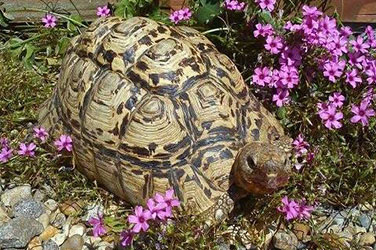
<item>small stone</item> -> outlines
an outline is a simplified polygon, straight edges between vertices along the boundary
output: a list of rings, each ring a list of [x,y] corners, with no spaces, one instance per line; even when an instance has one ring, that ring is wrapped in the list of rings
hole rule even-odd
[[[10,218],[6,212],[6,211],[1,205],[0,208],[0,226],[5,223],[9,221],[10,219]]]
[[[66,240],[67,236],[65,233],[59,233],[57,234],[50,239],[53,240],[58,246],[62,245],[65,240]]]
[[[375,235],[373,233],[367,232],[369,233],[365,233],[361,235],[360,239],[359,244],[363,246],[370,246],[374,244],[375,242]]]
[[[73,235],[77,234],[81,236],[86,232],[86,226],[80,223],[76,225],[74,225],[72,226],[69,232],[69,237],[73,236]]]
[[[371,219],[368,215],[364,214],[361,214],[359,218],[358,219],[362,227],[366,228],[367,230],[371,225]]]
[[[371,204],[367,202],[364,202],[366,203],[360,205],[359,208],[361,211],[366,212],[364,211],[369,211],[373,210],[373,208]]]
[[[76,234],[68,238],[61,247],[60,249],[63,250],[71,250],[82,249],[82,248],[84,244],[84,240],[83,239],[80,235]]]
[[[33,196],[34,200],[41,202],[43,202],[46,197],[46,194],[43,192],[39,190],[36,190]]]
[[[297,237],[299,241],[305,241],[310,231],[310,227],[308,225],[301,223],[295,223],[293,227],[293,231]]]
[[[71,201],[67,201],[59,205],[59,207],[63,214],[67,215],[65,216],[75,215],[81,212],[82,210],[82,204],[81,204],[78,202]]]
[[[99,243],[95,245],[95,248],[98,250],[104,250],[109,249],[107,248],[113,249],[114,245],[115,244],[104,241],[103,241],[99,242]]]
[[[57,229],[57,228],[50,225],[43,231],[43,232],[39,237],[42,241],[46,241],[50,239],[56,235],[59,231],[59,229]]]
[[[90,245],[94,245],[100,242],[101,240],[101,238],[99,237],[90,236],[84,235],[83,238],[85,243],[89,244]]]
[[[48,210],[51,210],[49,211],[53,212],[58,208],[58,204],[55,200],[51,199],[48,199],[44,204]]]
[[[50,215],[50,220],[53,222],[51,224],[56,227],[59,228],[61,228],[65,222],[66,220],[66,219],[65,215],[59,212],[58,212],[54,218],[53,217],[52,219]]]
[[[100,214],[103,214],[104,208],[101,204],[92,204],[88,206],[87,207],[87,211],[85,215],[81,218],[83,222],[84,221],[88,221],[91,217],[97,217],[99,213]]]
[[[31,186],[29,185],[24,185],[22,186],[14,187],[14,188],[4,191],[1,195],[1,202],[6,206],[13,206],[20,201],[24,199],[30,198],[32,197],[31,192]]]
[[[49,241],[45,241],[43,244],[43,250],[59,250],[59,246],[52,240],[47,240]]]
[[[286,250],[293,250],[297,249],[298,244],[298,240],[295,234],[286,232],[287,231],[279,231],[274,235],[273,239],[273,243],[274,245],[277,249]]]
[[[26,217],[30,217],[35,219],[39,217],[43,212],[44,214],[44,208],[42,203],[34,200],[35,199],[24,199],[26,200],[22,200],[15,205],[13,211],[13,215],[16,217],[24,216]]]
[[[217,247],[218,250],[230,250],[230,245],[223,242],[224,243],[219,244]]]
[[[27,249],[34,250],[40,250],[44,249],[42,247],[42,242],[40,238],[38,237],[34,237],[29,243]]]
[[[49,215],[47,213],[43,213],[40,217],[37,218],[37,222],[38,221],[42,224],[44,229],[46,229],[49,224]]]
[[[24,248],[34,236],[39,235],[43,231],[43,227],[41,223],[31,218],[21,217],[17,217],[0,226],[0,248]]]

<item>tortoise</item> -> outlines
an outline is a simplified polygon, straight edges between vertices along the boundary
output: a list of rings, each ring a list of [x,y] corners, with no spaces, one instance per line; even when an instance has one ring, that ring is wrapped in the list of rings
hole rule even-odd
[[[73,141],[73,154],[78,170],[92,180],[96,180],[114,194],[133,204],[142,204],[156,192],[164,192],[171,186],[185,209],[194,215],[209,211],[214,220],[222,220],[233,209],[234,201],[248,194],[268,194],[287,184],[291,167],[289,158],[291,139],[286,135],[278,121],[253,95],[234,64],[226,55],[220,53],[206,37],[196,30],[185,26],[170,26],[142,17],[136,17],[126,20],[116,17],[95,20],[84,33],[72,40],[63,60],[59,80],[51,98],[44,103],[39,114],[39,123],[55,136],[64,133],[71,134]]]

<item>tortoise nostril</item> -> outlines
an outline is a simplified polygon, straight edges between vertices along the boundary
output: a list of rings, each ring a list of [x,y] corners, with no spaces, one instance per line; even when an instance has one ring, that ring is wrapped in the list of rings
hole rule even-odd
[[[255,165],[253,158],[251,156],[247,156],[246,161],[247,161],[247,165],[252,169],[256,166]]]

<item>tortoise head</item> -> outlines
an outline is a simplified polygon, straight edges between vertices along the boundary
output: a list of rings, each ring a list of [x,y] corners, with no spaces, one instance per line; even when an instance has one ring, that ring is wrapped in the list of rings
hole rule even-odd
[[[236,157],[232,171],[234,183],[246,191],[253,194],[265,194],[273,192],[287,184],[291,170],[291,164],[290,160],[291,152],[291,139],[286,136],[282,136],[271,143],[259,142],[252,142],[244,146],[239,152]]]

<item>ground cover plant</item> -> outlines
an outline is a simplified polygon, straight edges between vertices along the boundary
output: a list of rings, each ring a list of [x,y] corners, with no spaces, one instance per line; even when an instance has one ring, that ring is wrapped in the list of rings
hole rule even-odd
[[[97,13],[99,19],[118,14],[126,18],[137,15],[145,15],[171,25],[189,25],[203,32],[216,44],[220,51],[230,56],[242,73],[244,78],[261,102],[275,113],[288,133],[294,138],[294,173],[287,187],[265,199],[259,200],[249,197],[241,202],[241,208],[227,224],[217,225],[207,230],[202,230],[202,219],[180,214],[173,218],[172,208],[179,205],[171,190],[164,194],[158,194],[148,202],[147,207],[126,208],[113,215],[100,214],[89,221],[95,235],[100,236],[107,234],[114,235],[122,245],[169,248],[209,248],[214,246],[218,235],[224,236],[231,225],[239,225],[255,236],[250,240],[255,244],[262,244],[262,231],[272,220],[287,224],[295,220],[309,220],[316,206],[328,204],[339,207],[348,207],[367,202],[371,204],[375,202],[376,122],[374,109],[376,76],[376,62],[375,58],[376,38],[373,30],[369,27],[362,33],[356,34],[341,24],[340,20],[327,16],[321,11],[328,6],[324,1],[318,8],[307,5],[305,1],[287,1],[278,4],[275,0],[228,1],[218,2],[203,0],[191,2],[189,6],[170,13],[163,12],[151,1],[144,1],[140,4],[124,0],[113,6],[98,6]],[[29,31],[21,32],[7,28],[10,32],[1,35],[0,78],[0,138],[0,171],[2,178],[20,183],[29,182],[36,186],[47,183],[55,188],[61,200],[85,196],[88,200],[103,199],[116,199],[74,171],[71,159],[71,141],[69,135],[63,135],[59,138],[51,138],[36,123],[37,109],[50,94],[57,77],[61,61],[70,39],[84,30],[89,23],[74,14],[62,14],[55,10],[46,8],[44,18]],[[323,247],[338,242],[321,238],[319,232],[312,242],[312,247]],[[3,26],[7,25],[6,17],[3,13]]]

